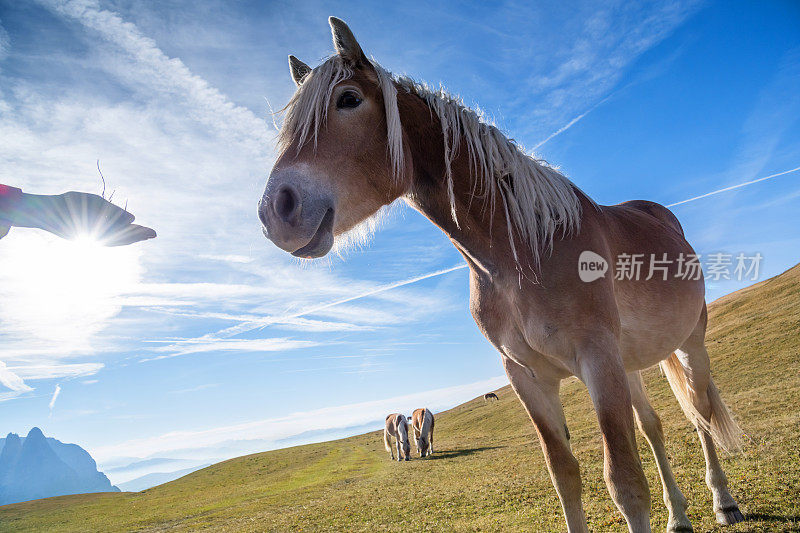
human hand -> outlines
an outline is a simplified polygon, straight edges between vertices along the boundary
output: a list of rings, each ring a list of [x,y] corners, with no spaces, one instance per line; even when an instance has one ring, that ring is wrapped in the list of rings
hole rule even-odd
[[[156,232],[150,228],[134,224],[134,215],[99,196],[94,194],[71,191],[63,194],[50,196],[24,194],[29,213],[29,227],[37,227],[67,239],[73,239],[84,236],[94,239],[105,246],[121,246],[156,237]]]

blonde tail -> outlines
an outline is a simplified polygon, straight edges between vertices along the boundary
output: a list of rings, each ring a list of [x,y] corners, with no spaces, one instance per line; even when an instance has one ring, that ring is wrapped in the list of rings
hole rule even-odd
[[[741,451],[742,447],[742,431],[734,420],[731,412],[722,399],[714,382],[710,378],[707,393],[711,408],[710,420],[706,419],[697,409],[692,399],[693,390],[687,378],[685,369],[677,355],[673,353],[670,357],[660,363],[660,367],[666,376],[673,392],[687,418],[699,429],[704,430],[710,434],[718,446],[730,453]]]
[[[389,437],[389,433],[387,429],[384,429],[384,443],[386,451],[387,451],[391,454],[393,459],[393,450],[390,443]]]

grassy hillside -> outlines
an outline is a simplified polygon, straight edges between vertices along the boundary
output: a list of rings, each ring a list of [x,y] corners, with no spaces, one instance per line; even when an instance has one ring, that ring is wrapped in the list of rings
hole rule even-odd
[[[561,512],[533,428],[512,392],[507,387],[497,391],[501,401],[488,405],[477,399],[437,415],[436,454],[432,459],[399,463],[389,461],[378,433],[237,458],[204,469],[173,482],[139,493],[77,495],[0,507],[0,531],[65,531],[197,529],[208,528],[223,531],[293,530],[306,531],[504,530],[563,531]],[[723,458],[732,491],[749,520],[726,531],[800,531],[800,264],[782,275],[720,299],[710,306],[709,344],[715,380],[750,438],[744,455]],[[705,486],[703,460],[697,437],[656,369],[645,373],[652,401],[662,417],[676,479],[690,502],[689,515],[697,531],[716,531],[710,493]],[[624,524],[608,496],[602,480],[602,456],[599,430],[584,386],[573,380],[561,389],[575,453],[582,465],[585,506],[592,531],[622,531]],[[639,437],[640,449],[650,483],[653,505],[652,522],[656,531],[663,530],[667,517],[653,459],[643,439]]]

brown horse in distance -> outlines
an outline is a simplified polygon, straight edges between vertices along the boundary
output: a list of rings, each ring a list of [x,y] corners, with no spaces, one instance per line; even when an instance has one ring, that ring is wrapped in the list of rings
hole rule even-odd
[[[403,415],[398,413],[394,413],[387,416],[385,421],[384,436],[384,442],[385,448],[390,454],[391,459],[394,460],[394,453],[391,444],[391,438],[395,438],[395,446],[397,453],[397,461],[410,460],[410,445],[408,433],[408,423],[407,418]]]
[[[433,414],[428,408],[419,408],[413,411],[411,420],[415,443],[418,452],[421,457],[427,457],[433,454],[433,439],[435,423],[435,419]]]

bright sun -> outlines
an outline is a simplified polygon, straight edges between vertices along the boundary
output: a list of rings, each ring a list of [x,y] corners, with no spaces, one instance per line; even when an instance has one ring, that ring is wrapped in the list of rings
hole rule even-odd
[[[88,238],[68,241],[39,232],[15,230],[0,243],[0,321],[3,333],[18,336],[34,336],[40,340],[56,344],[67,353],[88,349],[91,337],[105,326],[108,320],[120,312],[122,305],[121,296],[132,291],[140,280],[142,271],[140,259],[141,252],[134,246],[107,248]]]

